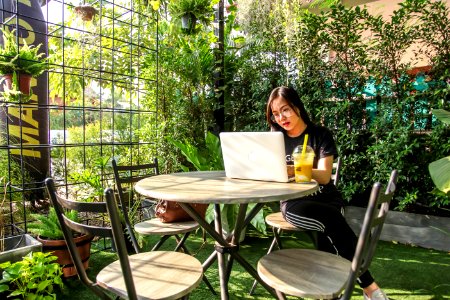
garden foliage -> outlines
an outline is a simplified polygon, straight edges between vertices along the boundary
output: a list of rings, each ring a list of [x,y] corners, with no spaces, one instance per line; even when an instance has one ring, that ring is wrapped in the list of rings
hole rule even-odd
[[[399,187],[394,204],[398,210],[411,210],[417,203],[433,207],[449,207],[449,196],[436,191],[427,170],[429,163],[448,154],[450,150],[450,129],[432,116],[431,109],[449,107],[449,47],[448,43],[449,9],[444,3],[419,0],[403,1],[390,19],[370,14],[363,6],[350,8],[337,4],[322,12],[314,13],[307,11],[295,2],[261,0],[257,1],[240,1],[236,11],[231,11],[226,20],[224,70],[224,88],[214,91],[214,52],[205,47],[216,40],[206,31],[193,36],[183,35],[168,23],[161,42],[162,68],[161,86],[159,97],[164,103],[159,115],[162,136],[171,136],[176,140],[186,140],[197,146],[205,146],[204,133],[215,126],[214,112],[218,109],[214,96],[224,92],[225,131],[259,131],[269,129],[265,123],[265,104],[271,90],[278,85],[289,85],[296,88],[315,122],[329,127],[333,131],[343,160],[341,189],[348,202],[363,205],[373,180],[384,180],[395,167],[400,173]],[[165,171],[174,171],[186,164],[182,156],[159,138],[162,153],[166,159]],[[425,73],[411,74],[410,71],[419,59],[433,68]],[[401,57],[413,52],[413,61],[405,62]],[[197,60],[199,52],[209,60]]]
[[[67,110],[51,112],[51,129],[67,130],[68,134],[60,143],[71,145],[64,152],[55,146],[52,150],[52,163],[59,179],[71,179],[66,169],[79,173],[85,169],[93,169],[92,165],[97,157],[113,157],[120,162],[142,162],[158,156],[161,173],[180,171],[184,165],[191,170],[197,169],[171,140],[180,141],[197,149],[207,149],[207,132],[217,135],[219,131],[268,131],[265,119],[265,105],[271,89],[281,85],[296,87],[314,122],[328,126],[334,133],[343,162],[340,189],[351,204],[368,199],[367,193],[375,180],[385,181],[393,168],[399,170],[398,192],[393,203],[398,210],[410,210],[418,203],[426,206],[448,208],[450,197],[436,190],[428,172],[428,164],[450,154],[450,128],[432,116],[432,109],[449,109],[450,71],[449,7],[442,1],[404,0],[389,19],[370,14],[363,6],[350,8],[329,0],[319,2],[331,6],[321,12],[316,8],[308,12],[300,1],[258,0],[225,1],[228,11],[225,16],[223,50],[219,47],[213,24],[196,23],[194,33],[186,34],[178,20],[170,18],[169,0],[151,1],[133,1],[136,12],[132,26],[120,22],[114,26],[85,24],[85,33],[69,32],[63,46],[58,38],[49,37],[49,51],[54,72],[49,75],[51,96],[64,95]],[[410,72],[418,60],[431,67],[418,74]],[[94,81],[101,91],[110,91],[110,95],[103,94],[101,99],[88,87]],[[133,44],[113,44],[119,41],[128,41],[135,36],[140,36]],[[102,183],[108,180],[109,173],[101,170]],[[401,59],[408,53],[413,53],[412,62]],[[103,8],[102,15],[115,13],[109,8]],[[67,26],[76,25],[77,19],[69,19]],[[132,29],[140,29],[139,34],[133,34]],[[128,50],[110,51],[114,47]],[[223,111],[224,123],[220,124]]]

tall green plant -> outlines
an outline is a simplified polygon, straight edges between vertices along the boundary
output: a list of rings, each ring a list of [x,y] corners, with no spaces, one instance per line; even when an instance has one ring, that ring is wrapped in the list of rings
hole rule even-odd
[[[181,150],[182,154],[186,157],[189,162],[192,163],[196,170],[200,171],[223,170],[224,168],[221,149],[220,145],[220,141],[215,135],[208,131],[205,138],[205,147],[199,148],[188,142],[183,143],[175,140],[169,137],[168,136],[168,140]],[[189,168],[185,166],[182,166],[183,171],[188,172]]]
[[[207,132],[205,139],[205,147],[197,147],[188,142],[183,143],[169,138],[171,142],[182,151],[182,153],[193,166],[199,171],[223,170],[224,168],[220,142],[219,138],[210,132]],[[225,205],[221,204],[221,209],[222,217],[227,219],[226,225],[229,226],[235,224],[239,208],[239,205]],[[251,224],[258,230],[265,233],[266,228],[263,211],[262,210],[252,219]],[[206,218],[209,222],[213,220],[213,213],[211,205],[207,212]],[[247,211],[248,212],[257,204],[249,204]],[[188,171],[188,167],[183,167],[183,171]],[[227,232],[231,232],[229,227]]]

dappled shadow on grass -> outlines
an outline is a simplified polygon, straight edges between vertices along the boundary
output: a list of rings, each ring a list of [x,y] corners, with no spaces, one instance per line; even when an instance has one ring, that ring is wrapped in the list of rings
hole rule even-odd
[[[380,241],[370,269],[377,282],[388,294],[391,300],[409,299],[407,300],[450,299],[450,255],[444,252]],[[268,300],[273,298],[265,289],[258,285],[253,296],[247,295],[254,280],[239,264],[235,262],[231,276],[229,288],[230,292],[230,299],[249,299]],[[257,261],[266,253],[272,239],[271,236],[263,236],[250,230],[241,246],[241,254],[256,268]],[[202,238],[201,229],[188,239],[187,246],[192,253],[202,262],[212,253],[214,243],[210,237],[205,243]],[[58,294],[58,299],[82,299],[91,300],[96,299],[95,295],[74,278],[65,281],[66,285],[64,292]],[[93,280],[98,271],[116,258],[115,254],[108,251],[102,251],[91,255],[91,261],[88,273]],[[293,233],[283,236],[284,247],[292,247],[313,248],[309,237],[304,233]],[[206,300],[221,299],[213,295],[202,281],[199,286],[191,295],[190,300]],[[206,276],[218,293],[220,291],[217,267],[216,262],[206,271]],[[147,250],[157,241],[156,237],[146,237],[144,242]],[[175,241],[168,241],[160,250],[172,251],[175,246]],[[356,287],[352,299],[363,299],[361,289]]]

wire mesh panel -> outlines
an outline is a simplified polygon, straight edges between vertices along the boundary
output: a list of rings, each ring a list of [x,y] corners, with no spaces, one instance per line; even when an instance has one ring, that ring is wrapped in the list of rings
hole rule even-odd
[[[66,194],[80,201],[95,201],[102,193],[103,188],[113,184],[110,162],[113,157],[119,161],[130,163],[144,162],[154,156],[155,150],[151,138],[140,134],[139,130],[143,124],[153,123],[156,118],[158,87],[158,18],[152,9],[139,1],[116,0],[110,1],[46,0],[5,0],[0,7],[1,28],[11,39],[1,39],[4,47],[9,40],[17,53],[22,53],[25,46],[39,48],[40,59],[27,58],[23,62],[45,62],[46,71],[31,78],[31,88],[22,92],[14,92],[22,77],[20,68],[14,69],[13,86],[7,86],[3,79],[0,85],[0,123],[1,127],[0,144],[0,171],[2,199],[2,228],[5,235],[14,235],[26,230],[27,215],[31,212],[49,207],[43,187],[44,178],[53,176]],[[0,55],[0,65],[18,63],[3,51]]]

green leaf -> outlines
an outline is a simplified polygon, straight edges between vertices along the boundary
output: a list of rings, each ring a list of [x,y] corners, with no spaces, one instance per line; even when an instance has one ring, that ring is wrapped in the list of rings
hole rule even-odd
[[[447,124],[450,124],[450,112],[443,109],[433,109],[432,112],[439,120]]]
[[[9,295],[12,296],[18,296],[23,294],[20,290],[16,290],[14,291]]]
[[[437,188],[447,194],[450,190],[450,156],[447,156],[447,157],[440,159],[429,164],[429,171],[432,179]]]
[[[0,293],[8,290],[9,288],[9,286],[4,284],[0,284]]]
[[[50,285],[52,284],[50,280],[43,280],[45,281],[41,281],[37,286],[37,291],[39,292],[45,290],[48,286],[52,286]]]

